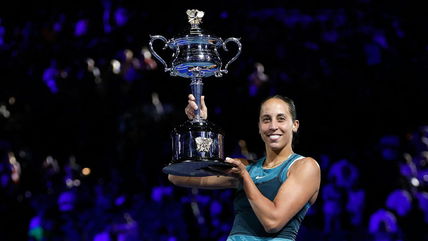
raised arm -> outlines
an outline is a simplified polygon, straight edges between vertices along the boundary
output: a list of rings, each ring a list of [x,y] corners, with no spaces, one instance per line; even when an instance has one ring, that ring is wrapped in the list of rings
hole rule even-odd
[[[220,172],[218,176],[196,177],[188,177],[182,176],[168,175],[169,181],[178,186],[185,187],[192,187],[208,189],[237,188],[239,184],[240,180],[236,178],[222,175]],[[194,111],[198,108],[194,97],[192,94],[189,94],[188,99],[188,104],[185,109],[185,113],[189,119],[194,119],[195,115]],[[204,95],[201,98],[201,106],[200,115],[203,119],[207,119],[208,114],[208,110],[206,106]]]
[[[320,184],[320,167],[314,159],[308,157],[297,161],[290,167],[287,179],[280,188],[274,200],[272,201],[265,197],[258,189],[251,178],[245,167],[241,166],[239,161],[232,159],[226,160],[238,166],[233,168],[229,171],[242,178],[242,185],[251,206],[256,215],[263,226],[266,232],[273,233],[277,232],[283,228],[304,206],[308,202],[313,203],[316,199]]]

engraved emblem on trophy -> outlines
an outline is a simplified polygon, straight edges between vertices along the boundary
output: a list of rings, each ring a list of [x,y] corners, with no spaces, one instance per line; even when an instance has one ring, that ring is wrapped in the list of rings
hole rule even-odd
[[[164,65],[165,71],[170,73],[171,76],[176,76],[191,79],[190,85],[191,91],[199,108],[195,112],[195,118],[175,127],[171,133],[172,149],[172,159],[170,163],[162,169],[164,173],[182,176],[207,176],[214,175],[209,168],[228,168],[232,166],[228,163],[224,162],[225,157],[224,152],[224,132],[214,124],[200,117],[201,98],[203,89],[203,79],[211,76],[220,77],[228,72],[227,67],[237,59],[241,52],[242,46],[238,38],[229,37],[224,41],[220,38],[205,34],[201,27],[204,12],[194,9],[186,11],[190,25],[190,30],[188,34],[184,36],[167,40],[164,36],[158,35],[150,36],[149,48],[154,57]],[[153,47],[153,41],[161,41],[165,44],[164,49],[169,48],[173,52],[171,64],[167,64],[167,62],[157,54]],[[228,51],[226,45],[231,42],[237,44],[237,53],[223,66],[219,53],[219,48]]]

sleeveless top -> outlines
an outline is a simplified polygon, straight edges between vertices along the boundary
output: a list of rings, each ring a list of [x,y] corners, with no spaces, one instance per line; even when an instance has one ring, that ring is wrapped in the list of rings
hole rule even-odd
[[[287,240],[294,241],[301,224],[306,213],[310,206],[309,202],[279,231],[276,233],[267,233],[260,222],[252,209],[244,191],[242,187],[239,187],[236,193],[234,203],[235,217],[232,229],[227,240],[228,241],[235,241],[244,240],[251,241],[270,240],[285,241]],[[291,165],[296,161],[303,158],[303,156],[297,154],[293,154],[280,165],[274,168],[268,169],[263,168],[264,157],[254,163],[247,166],[246,168],[255,184],[263,195],[272,201],[273,201],[281,185],[287,178],[287,173]]]

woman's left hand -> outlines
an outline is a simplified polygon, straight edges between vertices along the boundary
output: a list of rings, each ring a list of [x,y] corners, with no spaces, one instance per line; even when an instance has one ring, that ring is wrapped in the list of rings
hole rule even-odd
[[[240,159],[235,159],[227,157],[225,161],[226,162],[234,165],[232,166],[235,166],[225,171],[225,174],[229,176],[232,176],[238,178],[242,178],[244,174],[245,173],[247,172],[246,167]]]

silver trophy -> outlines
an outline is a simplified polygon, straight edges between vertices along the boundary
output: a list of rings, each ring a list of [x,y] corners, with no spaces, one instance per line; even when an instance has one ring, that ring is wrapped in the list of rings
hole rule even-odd
[[[237,38],[229,38],[224,41],[220,38],[214,37],[204,33],[200,26],[205,12],[193,9],[186,11],[190,25],[190,29],[189,33],[183,37],[173,38],[169,40],[160,35],[150,36],[149,48],[154,57],[160,61],[165,67],[165,71],[170,73],[171,76],[177,76],[191,79],[190,87],[199,108],[195,112],[195,118],[184,123],[175,128],[171,133],[172,147],[172,161],[162,169],[164,173],[182,176],[207,176],[214,175],[214,172],[220,168],[230,168],[231,164],[224,162],[224,134],[222,130],[212,123],[201,118],[199,113],[203,84],[202,79],[212,76],[219,77],[228,72],[227,68],[231,63],[237,59],[241,52],[242,45]],[[156,52],[153,47],[153,42],[159,40],[165,44],[163,50],[168,48],[173,51],[172,62],[169,66]],[[226,45],[230,42],[237,44],[238,50],[235,56],[229,60],[225,66],[223,67],[218,51],[221,47],[224,51],[228,51]]]

